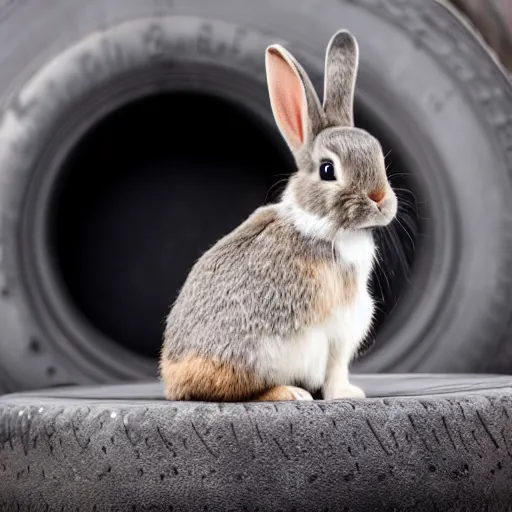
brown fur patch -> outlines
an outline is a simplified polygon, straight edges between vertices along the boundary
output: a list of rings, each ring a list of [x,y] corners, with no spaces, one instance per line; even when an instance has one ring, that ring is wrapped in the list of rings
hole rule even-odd
[[[236,370],[233,366],[197,356],[190,356],[182,361],[176,362],[163,357],[160,366],[160,371],[165,387],[165,392],[167,399],[172,400],[230,401],[243,401],[251,399],[263,392],[266,386],[260,379],[246,372]]]
[[[357,286],[356,273],[352,268],[342,267],[338,263],[330,262],[308,262],[306,272],[314,277],[318,284],[317,298],[311,312],[313,316],[311,320],[311,325],[317,324],[321,323],[329,317],[334,309],[338,307],[347,307],[354,303],[357,292]]]

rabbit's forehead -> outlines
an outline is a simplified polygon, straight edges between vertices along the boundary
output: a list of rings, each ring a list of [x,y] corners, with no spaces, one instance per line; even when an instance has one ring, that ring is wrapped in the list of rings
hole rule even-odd
[[[339,158],[342,163],[349,164],[375,163],[383,158],[381,145],[378,141],[366,131],[355,128],[349,128],[337,127],[327,129],[318,134],[315,140],[313,150],[314,156],[321,159],[327,157],[329,153],[334,154]]]

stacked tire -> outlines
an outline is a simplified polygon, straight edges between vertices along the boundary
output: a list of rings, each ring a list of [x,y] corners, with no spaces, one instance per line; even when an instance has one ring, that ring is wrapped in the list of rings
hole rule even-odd
[[[512,309],[512,88],[500,62],[463,19],[443,3],[421,0],[327,0],[283,1],[187,0],[144,2],[133,0],[55,0],[51,3],[0,1],[0,392],[21,392],[0,398],[0,508],[7,510],[193,510],[197,509],[296,510],[506,510],[511,503],[510,378],[487,375],[512,371],[511,327]],[[303,63],[321,93],[325,44],[338,28],[348,28],[358,39],[361,53],[356,102],[356,123],[377,135],[387,152],[390,178],[402,202],[397,223],[377,237],[383,260],[372,282],[381,310],[366,351],[353,366],[356,374],[394,374],[360,377],[370,396],[367,402],[349,401],[302,404],[164,404],[159,388],[136,383],[155,377],[162,322],[194,259],[259,205],[276,199],[282,178],[294,169],[272,120],[265,83],[264,49],[280,41]],[[54,389],[75,384],[95,387]],[[447,373],[480,374],[455,377]]]

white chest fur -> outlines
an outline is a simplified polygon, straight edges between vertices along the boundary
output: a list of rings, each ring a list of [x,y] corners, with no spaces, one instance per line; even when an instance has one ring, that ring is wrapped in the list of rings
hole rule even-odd
[[[370,232],[360,232],[343,232],[338,235],[336,242],[336,255],[340,265],[351,266],[356,273],[356,290],[355,299],[350,305],[336,308],[326,322],[321,326],[328,341],[330,355],[335,351],[348,364],[355,354],[359,346],[369,332],[374,314],[374,302],[368,290],[368,282],[373,266],[375,255],[375,246]]]
[[[344,345],[343,352],[348,351],[351,357],[370,329],[374,311],[374,303],[368,289],[368,283],[375,259],[375,245],[370,232],[361,231],[357,232],[340,233],[336,241],[337,255],[341,265],[350,265],[354,267],[357,278],[357,290],[354,302],[348,307],[339,308],[334,311],[329,323],[330,338]]]

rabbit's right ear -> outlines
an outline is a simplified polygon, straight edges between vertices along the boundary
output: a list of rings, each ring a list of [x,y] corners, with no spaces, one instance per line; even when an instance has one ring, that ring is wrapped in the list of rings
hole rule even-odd
[[[267,79],[271,105],[276,122],[282,134],[293,152],[298,150],[321,130],[322,119],[321,106],[317,95],[306,73],[289,52],[279,45],[271,45],[266,52],[266,61]]]
[[[355,85],[359,62],[359,46],[354,36],[346,30],[339,30],[331,39],[327,47],[324,92],[324,111],[330,124],[345,126],[354,126],[353,114]]]

